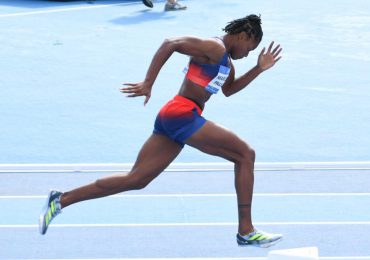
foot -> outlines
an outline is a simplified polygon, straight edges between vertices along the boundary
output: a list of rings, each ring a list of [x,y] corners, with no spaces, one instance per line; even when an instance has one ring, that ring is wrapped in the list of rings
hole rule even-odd
[[[166,3],[165,6],[165,11],[172,11],[185,10],[187,7],[178,3],[179,2],[176,2],[172,4],[170,3]]]
[[[61,209],[60,198],[62,194],[62,192],[51,190],[49,194],[45,205],[39,218],[39,231],[43,236],[46,232],[50,223],[55,217],[56,216],[61,213]]]
[[[142,0],[143,4],[148,7],[153,8],[153,2],[150,0]]]
[[[274,245],[282,240],[283,236],[280,234],[271,234],[258,230],[255,229],[254,231],[248,234],[243,236],[238,233],[236,236],[237,242],[239,246],[246,246],[251,245],[265,248]]]

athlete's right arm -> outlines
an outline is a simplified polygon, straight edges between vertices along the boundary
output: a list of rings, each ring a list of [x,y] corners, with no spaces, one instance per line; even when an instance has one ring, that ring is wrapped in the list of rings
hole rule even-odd
[[[151,62],[143,82],[135,83],[124,83],[129,87],[121,88],[121,92],[129,94],[128,97],[146,96],[144,104],[147,103],[151,95],[151,89],[162,67],[173,53],[176,52],[187,55],[200,62],[207,63],[217,63],[221,58],[225,51],[225,47],[217,41],[213,39],[203,39],[190,36],[181,37],[165,39],[155,54]]]
[[[217,41],[213,39],[203,39],[195,37],[189,36],[181,37],[167,39],[166,38],[160,47],[155,54],[150,65],[146,75],[145,81],[152,85],[154,82],[159,72],[162,67],[173,53],[176,52],[190,56],[191,56],[195,59],[205,63],[217,63],[221,58],[225,51],[224,46]]]

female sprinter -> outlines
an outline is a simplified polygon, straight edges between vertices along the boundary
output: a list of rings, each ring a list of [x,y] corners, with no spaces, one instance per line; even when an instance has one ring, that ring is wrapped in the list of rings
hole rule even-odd
[[[99,179],[95,182],[64,193],[52,190],[49,194],[44,210],[40,217],[40,233],[45,234],[52,219],[64,208],[74,203],[110,195],[130,190],[141,189],[145,187],[165,169],[178,155],[185,144],[195,148],[205,153],[221,157],[234,163],[235,167],[235,184],[237,196],[239,221],[238,232],[236,238],[239,245],[253,245],[267,248],[283,239],[281,234],[270,234],[254,228],[251,218],[251,208],[253,191],[255,152],[249,145],[232,132],[212,122],[208,121],[201,116],[205,104],[213,94],[221,92],[227,97],[236,93],[243,89],[260,74],[270,68],[280,59],[279,55],[282,50],[278,44],[274,49],[274,41],[270,44],[267,50],[263,48],[258,57],[257,65],[240,77],[235,78],[235,70],[231,60],[241,59],[248,56],[249,52],[255,50],[261,41],[263,35],[260,16],[250,15],[243,18],[232,21],[224,28],[226,34],[218,38],[205,39],[193,37],[183,37],[166,39],[155,53],[143,82],[124,84],[128,86],[121,89],[121,93],[127,93],[129,97],[145,96],[144,105],[148,102],[151,96],[152,87],[162,67],[175,51],[191,57],[184,80],[178,94],[161,109],[155,121],[153,133],[141,148],[136,161],[130,172]]]

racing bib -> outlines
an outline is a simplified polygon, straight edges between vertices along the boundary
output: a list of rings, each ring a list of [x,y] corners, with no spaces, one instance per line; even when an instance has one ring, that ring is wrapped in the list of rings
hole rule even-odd
[[[213,94],[217,94],[218,92],[224,84],[230,72],[230,68],[222,65],[220,65],[219,71],[217,75],[211,80],[205,88],[207,91]]]

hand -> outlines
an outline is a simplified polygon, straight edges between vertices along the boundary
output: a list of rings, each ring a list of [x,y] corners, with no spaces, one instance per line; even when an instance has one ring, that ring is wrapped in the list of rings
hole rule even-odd
[[[265,47],[264,47],[259,55],[258,60],[258,65],[261,70],[264,71],[270,68],[279,60],[280,60],[281,56],[279,56],[279,55],[282,50],[282,49],[279,44],[274,48],[272,52],[271,51],[272,47],[273,49],[274,42],[271,42],[270,46],[269,46],[267,51],[265,54]]]
[[[151,87],[146,84],[144,83],[146,82],[141,82],[137,83],[124,83],[122,84],[129,87],[124,87],[120,89],[120,92],[130,94],[126,97],[131,97],[144,96],[146,97],[144,102],[144,106],[146,105],[149,100],[151,96]]]

